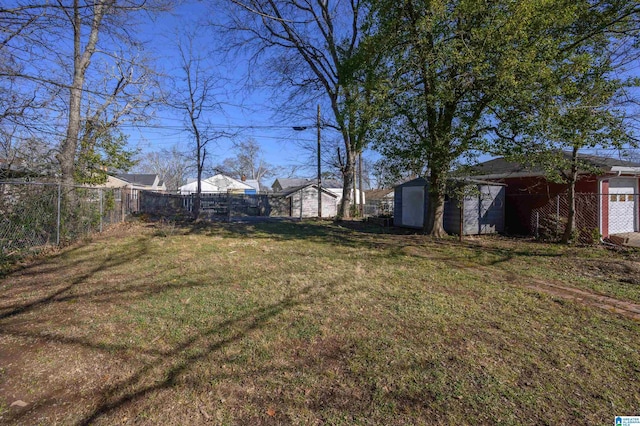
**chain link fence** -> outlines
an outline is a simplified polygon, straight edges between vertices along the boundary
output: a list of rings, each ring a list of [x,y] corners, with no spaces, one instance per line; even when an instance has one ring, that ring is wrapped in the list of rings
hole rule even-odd
[[[119,189],[80,187],[67,187],[54,183],[18,182],[0,182],[0,260],[16,255],[54,245],[64,245],[96,232],[101,232],[106,226],[123,221],[126,211],[123,202],[123,191]]]
[[[621,233],[633,232],[639,228],[637,222],[640,215],[639,201],[640,194],[635,193],[612,194],[576,193],[575,198],[575,227],[572,240],[582,244],[590,244],[597,243],[602,236],[603,228],[610,235]],[[561,239],[564,233],[569,214],[569,198],[567,193],[550,196],[535,194],[507,195],[507,208],[506,212],[508,232],[512,234],[529,234],[546,241],[557,241]]]
[[[533,235],[540,239],[547,240],[556,241],[561,239],[565,231],[569,215],[569,198],[567,194],[559,194],[552,198],[545,204],[532,210],[530,223]],[[599,204],[599,194],[579,193],[575,195],[575,226],[573,240],[583,244],[592,244],[597,243],[600,239],[599,214],[598,216]]]

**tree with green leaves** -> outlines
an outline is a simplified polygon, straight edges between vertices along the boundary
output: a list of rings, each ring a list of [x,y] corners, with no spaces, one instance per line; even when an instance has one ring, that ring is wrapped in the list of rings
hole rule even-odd
[[[564,244],[572,241],[576,231],[576,195],[575,188],[580,172],[598,172],[588,159],[581,158],[580,152],[585,149],[601,148],[622,150],[627,147],[638,145],[627,122],[627,116],[621,96],[627,93],[626,88],[639,85],[635,78],[623,79],[615,77],[611,74],[612,68],[606,54],[602,53],[595,57],[591,55],[579,55],[571,61],[567,61],[561,66],[571,70],[560,75],[557,89],[543,105],[543,109],[537,110],[518,126],[518,133],[501,139],[501,148],[508,160],[535,167],[542,168],[550,181],[567,184],[568,213],[567,220],[561,240]]]
[[[527,111],[528,105],[550,100],[558,87],[558,74],[561,64],[581,51],[589,52],[600,40],[603,33],[610,40],[636,33],[634,27],[640,8],[637,3],[622,1],[554,1],[534,0],[481,2],[470,0],[405,0],[401,1],[373,0],[369,42],[381,47],[386,53],[387,79],[386,104],[388,108],[385,127],[378,139],[378,145],[382,151],[401,160],[423,159],[429,185],[428,208],[425,214],[425,232],[437,237],[446,235],[443,226],[444,201],[448,176],[454,163],[463,156],[492,149],[490,143],[498,139],[500,126],[510,125],[515,133],[523,111]]]
[[[127,147],[128,137],[119,131],[99,124],[87,122],[81,134],[78,152],[76,156],[74,171],[74,182],[83,185],[101,185],[107,181],[109,172],[118,171],[125,172],[135,165],[134,157],[138,152]]]

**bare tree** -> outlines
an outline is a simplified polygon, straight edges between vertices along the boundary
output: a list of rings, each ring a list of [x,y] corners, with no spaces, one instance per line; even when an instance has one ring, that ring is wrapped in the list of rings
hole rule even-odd
[[[323,123],[323,127],[333,127],[341,134],[344,149],[338,155],[344,184],[342,200],[338,212],[338,218],[349,217],[352,190],[354,186],[353,173],[357,156],[365,145],[371,117],[366,106],[368,91],[364,89],[359,71],[366,68],[355,64],[364,58],[358,56],[358,50],[365,2],[358,0],[341,1],[315,0],[233,0],[235,7],[229,21],[223,26],[239,38],[231,47],[250,47],[253,53],[252,65],[262,65],[251,69],[264,69],[268,74],[266,80],[280,91],[287,90],[289,110],[300,109],[300,104],[322,97],[328,100],[332,118]]]
[[[236,144],[234,148],[236,156],[224,159],[222,163],[216,166],[215,168],[232,177],[236,178],[240,178],[244,177],[261,182],[265,179],[273,177],[279,172],[279,168],[269,163],[265,160],[260,145],[253,139],[246,139]]]
[[[149,152],[142,157],[134,169],[142,173],[150,173],[157,174],[160,179],[164,181],[168,191],[176,192],[178,188],[186,183],[186,179],[188,175],[193,169],[193,165],[190,156],[186,153],[181,151],[177,145],[168,149],[157,152]]]
[[[202,186],[201,188],[202,175],[208,153],[207,148],[212,142],[221,138],[230,136],[228,133],[214,130],[211,120],[211,113],[222,111],[214,93],[217,86],[217,81],[211,70],[207,68],[207,55],[196,45],[195,30],[187,33],[178,42],[179,65],[178,76],[174,81],[174,88],[167,102],[169,106],[183,114],[185,119],[185,130],[192,136],[196,165],[197,183],[196,196],[193,208],[194,217],[198,219],[200,212]]]
[[[26,138],[20,133],[21,129],[17,125],[9,126],[5,125],[0,128],[0,179],[11,178],[15,173],[25,177],[44,176],[53,176],[57,169],[56,165],[52,160],[52,155],[53,147],[44,140],[33,137]]]
[[[0,47],[3,57],[9,59],[14,66],[0,70],[0,78],[16,97],[30,101],[25,106],[50,100],[43,116],[36,122],[23,122],[27,130],[61,139],[57,159],[60,165],[61,179],[65,184],[73,184],[80,138],[91,138],[97,128],[102,134],[104,125],[110,129],[120,124],[122,119],[141,104],[131,101],[134,89],[145,91],[147,86],[141,84],[140,63],[136,54],[141,45],[133,38],[131,29],[136,12],[164,9],[161,0],[93,0],[51,1],[15,1],[15,6],[0,9],[0,23],[10,24]],[[103,123],[97,127],[96,121]]]

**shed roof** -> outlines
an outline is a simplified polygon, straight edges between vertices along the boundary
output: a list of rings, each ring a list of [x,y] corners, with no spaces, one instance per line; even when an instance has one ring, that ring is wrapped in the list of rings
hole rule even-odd
[[[455,184],[470,185],[479,185],[502,186],[507,186],[504,184],[480,179],[476,179],[471,177],[451,177],[447,179],[449,185]],[[419,187],[428,186],[429,184],[428,180],[423,177],[419,177],[403,183],[395,187],[397,188],[404,187]]]
[[[307,184],[313,182],[309,179],[303,178],[277,178],[273,183],[272,187],[276,185],[276,181],[279,184],[283,191],[288,188],[300,187]]]

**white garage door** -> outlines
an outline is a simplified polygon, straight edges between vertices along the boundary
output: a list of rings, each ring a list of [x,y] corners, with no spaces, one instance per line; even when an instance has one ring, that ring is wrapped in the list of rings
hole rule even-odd
[[[636,217],[638,210],[637,190],[636,186],[637,180],[634,178],[617,178],[609,180],[609,233],[612,234],[630,232],[635,232]]]

